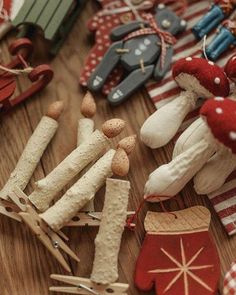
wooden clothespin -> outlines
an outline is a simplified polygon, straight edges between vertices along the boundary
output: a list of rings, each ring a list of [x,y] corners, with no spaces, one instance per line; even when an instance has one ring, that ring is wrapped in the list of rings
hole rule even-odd
[[[12,201],[14,205],[18,207],[18,212],[9,212],[9,216],[20,221],[23,221],[32,231],[37,237],[51,253],[63,267],[66,271],[70,272],[71,270],[68,264],[61,253],[60,250],[67,254],[73,259],[78,262],[80,261],[76,255],[65,243],[62,239],[66,236],[61,232],[55,232],[51,229],[43,222],[38,214],[30,203],[27,196],[21,190],[16,188],[13,192],[9,194],[9,197]]]
[[[87,295],[91,294],[98,295],[106,295],[110,293],[114,295],[122,295],[127,294],[127,291],[129,286],[128,284],[116,283],[105,285],[97,284],[93,282],[89,279],[79,277],[67,276],[63,275],[51,274],[51,279],[70,284],[72,285],[71,287],[67,286],[53,286],[48,289],[52,292],[60,292],[72,294],[80,294]]]
[[[87,295],[91,294],[98,295],[106,295],[110,293],[118,295],[127,294],[128,284],[116,283],[118,276],[118,257],[123,230],[121,226],[125,224],[125,218],[128,201],[130,186],[130,182],[118,179],[110,179],[108,178],[106,182],[106,189],[104,206],[99,231],[95,240],[95,256],[91,275],[91,279],[87,278],[58,275],[51,275],[51,278],[63,282],[73,285],[75,287],[65,287],[61,286],[55,287],[50,287],[49,291],[58,292],[65,292],[73,294],[82,294]],[[116,219],[116,223],[112,221]],[[112,241],[110,238],[112,235]]]
[[[9,52],[16,57],[7,65],[0,65],[0,69],[2,72],[0,75],[0,108],[1,112],[5,112],[9,111],[12,107],[16,105],[43,89],[52,80],[53,76],[53,72],[50,66],[46,64],[40,65],[34,68],[32,68],[28,65],[27,60],[32,52],[33,48],[32,42],[26,38],[22,38],[15,41],[11,44],[9,48]],[[32,83],[30,87],[16,97],[12,98],[16,88],[16,81],[15,76],[25,72]]]
[[[100,226],[100,222],[102,217],[102,212],[79,212],[76,216],[72,218],[72,219],[66,226],[70,227],[74,227],[91,226]],[[132,211],[127,211],[127,217],[128,217],[134,214],[136,212]],[[1,212],[1,206],[0,208],[0,214]],[[132,226],[135,226],[135,224],[132,224]]]

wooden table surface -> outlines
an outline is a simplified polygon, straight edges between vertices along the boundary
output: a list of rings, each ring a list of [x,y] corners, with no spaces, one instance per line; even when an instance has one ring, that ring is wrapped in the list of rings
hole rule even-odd
[[[26,102],[15,108],[13,112],[2,118],[0,126],[0,175],[0,186],[4,185],[15,166],[27,141],[51,102],[58,100],[64,101],[66,105],[65,111],[60,121],[60,125],[57,133],[44,154],[26,190],[26,194],[32,191],[34,182],[42,178],[46,175],[76,147],[76,140],[77,122],[80,117],[80,104],[85,91],[78,86],[79,75],[89,48],[94,43],[86,27],[86,21],[96,11],[97,6],[90,1],[86,1],[85,7],[63,47],[55,58],[50,61],[55,73],[54,79],[47,89]],[[52,282],[48,276],[52,273],[65,273],[55,260],[25,226],[9,219],[1,215],[0,220],[1,241],[0,246],[0,294],[5,295],[40,295],[49,294],[48,288]],[[178,206],[175,201],[166,202],[167,210],[175,210],[196,205],[206,205],[211,211],[212,215],[211,232],[217,245],[221,260],[221,280],[219,288],[221,291],[223,275],[236,255],[236,236],[229,238],[222,226],[208,199],[204,196],[196,196],[191,182],[180,194]],[[108,118],[119,117],[127,121],[127,127],[122,136],[139,133],[140,128],[145,119],[154,111],[154,107],[149,99],[145,90],[141,90],[119,107],[111,108],[103,97],[97,97],[98,110],[95,120],[98,127]],[[136,209],[142,199],[144,185],[150,172],[160,165],[166,163],[170,160],[173,148],[172,143],[164,148],[153,151],[138,142],[136,149],[131,158],[131,168],[128,178],[131,182],[132,188],[129,205],[129,209]],[[146,294],[139,291],[134,287],[133,280],[134,267],[145,233],[142,224],[147,210],[160,210],[159,205],[144,204],[135,232],[124,231],[119,259],[119,281],[130,283],[129,295]],[[89,277],[91,272],[94,250],[94,239],[97,232],[97,228],[65,229],[70,239],[69,245],[81,257],[81,264],[70,262],[74,275]],[[5,63],[10,59],[7,49],[7,41],[1,42],[2,58]],[[100,190],[96,197],[96,209],[101,211],[103,202],[104,190]],[[29,86],[27,79],[20,77],[17,89],[18,94]],[[49,62],[42,52],[40,44],[36,48],[35,60]]]

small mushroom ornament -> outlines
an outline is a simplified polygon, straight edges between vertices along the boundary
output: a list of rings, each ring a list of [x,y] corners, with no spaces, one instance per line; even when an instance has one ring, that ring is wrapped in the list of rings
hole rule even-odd
[[[175,144],[175,146],[173,152],[173,158],[174,158],[184,151],[186,150],[202,139],[206,131],[206,126],[204,123],[202,118],[200,117],[195,121],[180,135]],[[224,71],[231,82],[236,83],[236,54],[234,54],[227,62],[224,68]],[[236,100],[236,87],[230,95],[230,99],[232,99]],[[223,162],[223,158],[221,155],[219,159],[219,160]],[[217,159],[216,157],[215,160]]]
[[[187,183],[203,166],[217,150],[223,149],[230,150],[236,154],[236,102],[220,97],[216,97],[205,102],[201,109],[200,113],[205,123],[208,128],[203,139],[198,142],[193,146],[175,158],[169,163],[161,166],[151,173],[145,187],[145,197],[149,196],[153,196],[153,198],[148,198],[149,201],[158,201],[168,199],[176,195]]]
[[[225,182],[227,178],[236,168],[236,155],[229,150],[225,149],[221,149],[216,152],[214,156],[208,161],[196,175],[194,178],[194,187],[197,193],[202,194],[208,194],[220,188]],[[236,57],[235,55],[230,58],[225,67],[225,71],[227,76],[234,82],[236,82]],[[229,105],[228,115],[235,119],[236,119],[235,106],[236,102],[228,101],[223,104],[223,101],[219,102],[219,105],[217,109],[218,114],[223,114],[224,110],[221,105],[225,106],[225,104]],[[234,90],[230,98],[232,100],[236,100],[236,94]],[[232,106],[232,109],[229,107]]]
[[[228,78],[222,69],[211,61],[208,61],[202,58],[194,57],[188,57],[178,60],[173,67],[173,77],[177,83],[184,91],[177,97],[159,109],[148,118],[144,123],[141,129],[141,139],[146,145],[152,148],[156,148],[161,147],[168,143],[174,136],[177,132],[181,124],[188,113],[195,108],[198,98],[210,98],[216,96],[220,96],[225,97],[229,95],[229,90],[230,90]]]

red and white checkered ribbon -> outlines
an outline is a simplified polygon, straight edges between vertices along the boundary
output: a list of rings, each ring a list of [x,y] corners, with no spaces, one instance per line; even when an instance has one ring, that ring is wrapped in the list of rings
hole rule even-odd
[[[141,29],[129,34],[128,36],[124,38],[124,40],[128,40],[134,38],[138,36],[154,34],[156,34],[159,36],[161,43],[161,68],[165,67],[164,66],[166,54],[166,49],[168,45],[173,45],[176,43],[176,39],[175,38],[171,33],[164,31],[159,28],[153,15],[149,14],[147,14],[143,17],[149,22],[150,28],[145,28]]]
[[[236,261],[232,263],[231,268],[227,273],[224,280],[223,295],[236,295]]]

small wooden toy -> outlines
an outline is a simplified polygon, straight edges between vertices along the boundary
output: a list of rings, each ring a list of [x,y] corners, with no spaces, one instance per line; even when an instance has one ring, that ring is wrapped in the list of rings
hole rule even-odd
[[[105,199],[101,222],[97,236],[95,240],[95,255],[91,277],[90,279],[69,276],[55,275],[51,275],[51,278],[66,283],[70,284],[74,287],[64,286],[50,287],[49,291],[58,292],[64,292],[76,294],[97,294],[104,295],[110,293],[119,295],[123,294],[127,294],[128,284],[115,283],[118,278],[118,257],[122,235],[126,221],[126,213],[128,202],[130,186],[129,181],[108,178],[106,181],[106,190]]]
[[[105,1],[99,1],[103,8],[91,18],[88,23],[88,28],[91,32],[95,34],[95,44],[90,51],[87,57],[84,65],[84,69],[80,76],[80,84],[87,87],[87,82],[91,74],[95,69],[102,59],[104,55],[110,46],[112,42],[110,38],[110,34],[112,30],[120,25],[126,24],[132,21],[138,20],[142,20],[145,12],[152,12],[154,4],[156,0],[143,0],[136,2],[137,1],[127,0],[124,1],[120,0],[112,1],[114,0],[109,0]],[[103,93],[108,94],[114,86],[118,84],[121,78],[123,71],[121,67],[114,70],[109,76],[106,82],[103,87]]]
[[[220,276],[220,262],[216,247],[213,242],[209,234],[209,228],[211,216],[207,208],[199,206],[169,213],[148,212],[145,219],[144,225],[147,233],[137,261],[135,273],[135,284],[141,290],[146,292],[155,289],[157,295],[194,295],[198,294],[205,295],[215,295],[217,289]]]
[[[175,158],[169,163],[161,166],[151,173],[145,187],[145,196],[152,196],[154,197],[147,200],[160,202],[160,198],[154,196],[160,196],[164,200],[168,199],[178,194],[187,183],[191,179],[194,177],[213,155],[217,151],[222,149],[231,150],[234,154],[236,151],[236,125],[235,116],[236,102],[231,100],[220,97],[216,97],[205,102],[200,112],[207,127],[206,132],[201,140]]]
[[[0,65],[0,70],[4,71],[0,76],[0,104],[1,112],[7,112],[13,107],[44,88],[52,80],[53,76],[53,72],[50,66],[45,64],[44,65],[40,65],[34,68],[29,67],[26,61],[33,49],[32,43],[29,39],[23,38],[15,41],[10,45],[9,50],[12,55],[16,57],[7,66]],[[15,76],[22,73],[27,73],[28,77],[32,82],[32,86],[28,89],[14,98],[11,97],[15,91],[16,83]],[[22,67],[24,69],[14,69],[18,67]]]
[[[24,36],[28,34],[33,34],[37,28],[41,30],[46,40],[50,41],[51,43],[50,53],[54,55],[56,54],[62,45],[74,23],[82,6],[83,0],[64,0],[60,1],[56,0],[24,0],[22,5],[16,10],[18,10],[12,17],[10,14],[10,20],[4,24],[0,28],[2,36],[9,30],[13,28],[21,28],[20,37]]]
[[[236,44],[236,20],[234,16],[234,19],[224,21],[217,34],[210,44],[206,47],[206,53],[207,57],[211,60],[215,60],[219,58],[226,50],[235,46]]]
[[[144,123],[140,132],[142,141],[151,148],[158,148],[163,146],[169,142],[174,137],[187,114],[194,109],[199,98],[211,98],[214,96],[222,96],[224,97],[229,95],[230,88],[228,79],[223,70],[218,66],[212,62],[202,58],[191,57],[181,59],[174,64],[172,71],[173,77],[177,83],[184,91],[180,93],[180,95],[153,113]]]
[[[210,32],[214,29],[226,18],[232,13],[234,9],[236,4],[236,0],[215,0],[209,11],[192,29],[193,34],[195,35],[197,39],[201,39]]]
[[[180,19],[177,15],[167,8],[163,4],[159,4],[154,17],[150,14],[146,15],[146,22],[141,21],[137,21],[118,27],[111,32],[111,37],[114,42],[110,47],[102,60],[90,77],[88,83],[88,88],[92,91],[97,91],[101,90],[109,75],[118,64],[120,63],[127,73],[127,77],[108,94],[108,101],[113,105],[118,105],[128,98],[135,90],[141,86],[152,76],[158,80],[162,79],[166,72],[170,66],[173,53],[173,45],[175,41],[173,36],[185,29],[186,25],[186,21]]]

